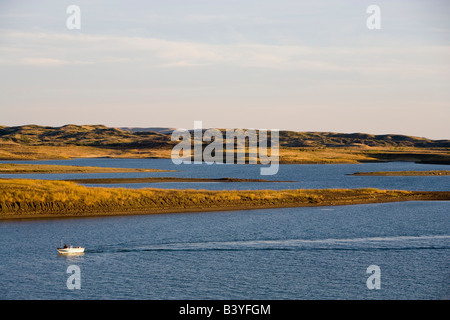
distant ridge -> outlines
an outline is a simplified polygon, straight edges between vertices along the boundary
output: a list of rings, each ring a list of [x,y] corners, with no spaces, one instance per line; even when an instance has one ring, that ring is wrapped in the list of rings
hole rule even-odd
[[[33,125],[13,126],[0,126],[0,144],[9,144],[14,143],[32,146],[55,146],[68,145],[137,148],[141,147],[150,148],[170,148],[176,143],[171,141],[171,134],[174,128],[158,127],[139,128],[135,127],[121,127],[115,128],[102,125],[77,125],[70,124],[59,127],[54,127]],[[387,147],[440,148],[450,148],[450,140],[434,140],[425,138],[394,134],[375,135],[364,133],[305,132],[287,131],[280,131],[280,146],[287,148],[312,147],[319,148],[332,148],[353,147],[362,149],[366,148]]]
[[[144,145],[147,147],[157,147],[166,146],[170,141],[169,137],[155,132],[149,132],[135,133],[116,128],[112,128],[101,125],[76,125],[70,124],[59,127],[51,127],[45,126],[29,125],[10,127],[4,127],[0,128],[0,143],[10,143],[12,142],[25,145],[38,146],[57,146],[68,145],[91,146],[114,147],[140,145]]]
[[[171,134],[176,128],[156,127],[140,128],[142,127],[120,127],[118,128],[125,131],[134,132],[155,132],[165,134]]]
[[[348,147],[353,146],[366,147],[404,147],[427,148],[450,148],[450,140],[435,140],[419,137],[395,134],[388,134],[376,135],[364,133],[346,133],[324,132],[306,132],[280,131],[280,145],[282,140],[285,147]]]
[[[13,126],[0,126],[0,160],[36,160],[59,159],[88,158],[153,158],[166,159],[171,158],[172,150],[179,141],[171,141],[172,128],[158,127],[139,128],[127,127],[115,128],[102,125],[79,125],[70,124],[59,127],[54,127],[33,125]],[[450,164],[450,140],[433,140],[425,138],[394,134],[377,135],[361,133],[310,132],[279,131],[280,163],[305,164],[354,163],[368,162],[407,161],[419,163]],[[229,153],[235,150],[224,150]],[[207,147],[205,141],[202,148]]]

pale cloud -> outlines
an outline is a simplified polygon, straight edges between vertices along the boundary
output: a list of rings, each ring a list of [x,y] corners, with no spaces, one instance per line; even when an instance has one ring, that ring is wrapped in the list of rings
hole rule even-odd
[[[366,23],[368,2],[356,0],[343,1],[202,1],[194,3],[178,0],[175,7],[171,1],[135,1],[132,6],[123,1],[76,1],[82,10],[82,30],[66,30],[66,3],[52,0],[27,1],[23,0],[0,1],[0,83],[4,94],[0,96],[0,107],[3,124],[39,123],[43,124],[88,123],[94,122],[120,126],[124,125],[189,127],[198,118],[212,127],[261,127],[306,130],[362,131],[376,133],[392,132],[448,139],[450,59],[448,0],[420,1],[380,0],[376,2],[382,9],[382,30],[367,30]]]
[[[44,58],[25,58],[18,61],[19,62],[18,64],[30,65],[37,66],[50,67],[68,65],[83,64],[87,64],[87,62],[75,61],[70,61],[58,59]]]
[[[391,46],[357,47],[318,47],[294,45],[273,45],[253,43],[213,44],[188,41],[176,41],[154,38],[79,34],[10,32],[4,31],[1,64],[20,64],[51,67],[69,65],[113,63],[139,63],[144,68],[176,68],[214,65],[235,66],[245,68],[250,67],[283,70],[301,70],[323,72],[334,72],[355,73],[371,75],[393,74],[417,76],[424,75],[442,75],[450,73],[450,60],[446,58],[450,55],[450,46],[395,47]]]

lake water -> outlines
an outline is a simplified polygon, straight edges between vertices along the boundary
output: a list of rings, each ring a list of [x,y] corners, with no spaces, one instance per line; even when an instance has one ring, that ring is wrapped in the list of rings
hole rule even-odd
[[[278,173],[272,176],[260,176],[260,165],[239,165],[235,164],[211,165],[204,164],[174,165],[170,159],[76,159],[74,160],[35,161],[23,161],[20,163],[75,165],[126,168],[148,168],[170,170],[177,170],[177,172],[113,173],[67,174],[26,174],[16,175],[0,174],[0,177],[12,178],[51,179],[104,178],[137,177],[179,177],[222,178],[226,177],[237,178],[276,180],[293,182],[279,182],[275,183],[251,182],[230,183],[224,182],[147,183],[94,185],[103,187],[158,188],[225,190],[231,190],[272,189],[276,190],[289,189],[360,188],[368,188],[433,191],[445,191],[450,189],[450,176],[404,176],[400,177],[384,176],[350,176],[354,172],[416,170],[420,171],[433,170],[450,170],[450,165],[417,164],[408,162],[372,163],[358,164],[297,165],[280,165]],[[13,161],[0,161],[0,163],[10,163]]]
[[[328,207],[315,207],[114,217],[8,221],[0,221],[0,299],[446,299],[450,298],[450,238],[449,201],[418,201],[410,202]],[[259,176],[259,167],[248,165],[194,165],[174,166],[170,160],[77,159],[68,161],[37,161],[31,162],[99,166],[174,169],[180,172],[127,174],[126,176],[152,176],[260,178],[278,180],[296,180],[291,183],[208,183],[125,185],[129,187],[157,187],[209,189],[355,188],[364,187],[411,190],[449,190],[449,177],[366,177],[345,175],[359,171],[415,170],[448,170],[449,166],[421,165],[410,163],[378,163],[351,165],[282,165],[277,176]],[[85,254],[78,256],[61,256],[55,251],[61,240],[86,247]],[[20,175],[27,178],[62,179],[81,177],[117,177],[123,174]],[[67,289],[68,267],[74,265],[80,268],[80,289]],[[369,289],[367,267],[378,265],[380,289]]]

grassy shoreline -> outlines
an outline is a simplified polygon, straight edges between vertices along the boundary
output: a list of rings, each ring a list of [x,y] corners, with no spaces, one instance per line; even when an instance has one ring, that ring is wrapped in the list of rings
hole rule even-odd
[[[72,182],[40,180],[16,179],[2,179],[0,183],[0,220],[11,219],[111,216],[124,215],[188,212],[242,210],[291,207],[344,205],[421,200],[450,200],[450,192],[403,191],[393,190],[363,189],[286,190],[217,191],[195,190],[102,188],[82,186]]]
[[[339,164],[400,161],[405,161],[419,163],[442,164],[450,164],[450,155],[448,149],[444,148],[437,149],[415,148],[404,148],[401,150],[390,147],[384,147],[365,149],[350,147],[346,148],[328,147],[280,147],[279,154],[280,152],[279,164]],[[5,161],[38,160],[64,160],[80,158],[143,159],[171,159],[171,148],[160,148],[156,149],[148,148],[143,149],[125,148],[111,148],[103,147],[71,145],[72,146],[31,146],[19,144],[2,146],[0,142],[0,160]]]
[[[43,173],[47,174],[66,173],[118,173],[141,172],[175,172],[172,170],[151,169],[129,168],[121,168],[99,167],[80,166],[64,165],[52,165],[30,164],[2,163],[0,163],[0,174],[32,174]]]
[[[295,182],[293,181],[270,180],[262,179],[252,179],[230,178],[191,178],[169,177],[144,177],[142,178],[103,178],[81,179],[71,179],[63,180],[82,184],[115,184],[138,183],[158,183],[181,182],[271,182]]]

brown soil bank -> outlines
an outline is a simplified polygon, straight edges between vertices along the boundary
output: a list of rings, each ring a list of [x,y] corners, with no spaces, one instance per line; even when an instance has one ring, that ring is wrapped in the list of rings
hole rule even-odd
[[[16,179],[0,179],[0,219],[28,218],[69,217],[77,216],[81,217],[135,214],[150,214],[174,212],[187,212],[254,209],[292,207],[342,205],[416,200],[450,200],[450,192],[395,191],[372,189],[336,189],[314,190],[293,190],[217,191],[191,190],[141,189],[107,188],[84,187],[71,182]]]
[[[450,175],[450,171],[448,170],[433,170],[431,171],[395,171],[389,172],[391,171],[369,172],[357,172],[350,175],[361,176],[446,176]]]

